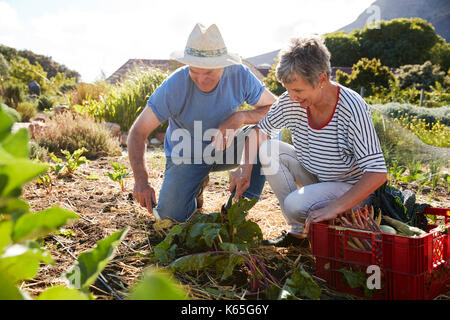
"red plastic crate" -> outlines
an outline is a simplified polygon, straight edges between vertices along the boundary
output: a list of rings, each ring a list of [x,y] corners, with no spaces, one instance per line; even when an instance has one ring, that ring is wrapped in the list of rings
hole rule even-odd
[[[428,207],[423,214],[445,216],[446,233],[440,227],[430,226],[429,231],[426,235],[414,238],[382,233],[336,229],[332,227],[333,223],[312,223],[310,237],[312,252],[316,259],[316,276],[327,281],[330,288],[366,298],[396,300],[429,300],[450,290],[450,209]],[[368,277],[373,273],[367,272],[367,268],[372,265],[379,267],[381,282],[381,289],[365,290],[371,294],[366,296],[362,287],[351,288],[342,271],[347,270],[353,271]],[[347,242],[351,237],[370,243],[371,251],[352,249]]]

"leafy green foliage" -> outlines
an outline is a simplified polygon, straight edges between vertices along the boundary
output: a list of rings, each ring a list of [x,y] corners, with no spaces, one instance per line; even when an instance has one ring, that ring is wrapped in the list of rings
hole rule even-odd
[[[34,239],[45,235],[56,230],[70,221],[79,218],[76,214],[56,207],[36,213],[29,212],[29,206],[20,198],[22,186],[47,170],[47,166],[43,164],[34,162],[28,159],[28,130],[20,130],[14,134],[10,134],[13,121],[4,111],[0,109],[0,269],[2,289],[1,297],[5,299],[19,299],[28,298],[26,294],[16,287],[16,282],[35,277],[39,269],[40,263],[52,264],[53,260],[48,252],[42,249]]]
[[[350,67],[356,63],[361,57],[360,46],[357,38],[353,35],[346,34],[344,31],[325,34],[324,37],[324,43],[326,47],[327,47],[331,54],[331,66],[342,67]]]
[[[22,119],[21,115],[14,109],[5,104],[1,103],[0,104],[0,109],[2,109],[9,117],[13,118],[14,122],[20,122]]]
[[[390,81],[394,81],[394,76],[388,67],[381,65],[380,59],[372,59],[362,58],[353,66],[353,70],[350,76],[343,72],[338,70],[336,74],[336,80],[340,83],[353,89],[359,92],[361,87],[365,87],[365,91],[369,96],[374,91],[374,87],[381,87],[388,88],[390,84]]]
[[[380,21],[379,28],[371,28],[367,26],[362,30],[356,30],[350,34],[358,40],[360,47],[361,57],[365,57],[370,59],[375,58],[381,59],[381,64],[394,68],[404,65],[411,64],[421,64],[430,59],[430,52],[433,47],[442,40],[436,33],[433,26],[424,20],[419,18],[401,18],[388,21]]]
[[[367,297],[372,297],[373,295],[373,291],[367,288],[367,274],[360,270],[354,270],[350,267],[342,267],[342,268],[338,270],[338,271],[342,273],[348,284],[351,288],[358,288],[362,290]]]
[[[49,77],[54,77],[58,73],[64,73],[68,77],[80,78],[80,74],[77,72],[69,69],[65,66],[57,63],[49,57],[37,54],[34,53],[28,50],[17,50],[13,48],[2,45],[0,45],[0,52],[5,58],[8,61],[21,57],[25,58],[32,64],[39,63],[47,73]]]
[[[412,86],[420,90],[421,89],[429,90],[431,86],[438,82],[442,85],[444,82],[445,76],[445,72],[441,70],[439,65],[433,65],[430,61],[426,61],[425,63],[421,65],[417,64],[413,65],[402,65],[396,73],[396,75],[399,81],[400,89],[404,89]]]
[[[53,287],[48,289],[43,292],[38,296],[36,300],[89,300],[89,296],[86,294],[76,289],[59,286],[55,286]]]
[[[258,225],[251,221],[246,219],[247,213],[256,202],[256,199],[253,200],[241,199],[229,208],[227,216],[218,212],[207,214],[198,214],[194,216],[186,223],[173,226],[168,233],[163,241],[154,247],[154,251],[152,255],[153,260],[167,264],[174,260],[180,253],[200,253],[196,254],[183,256],[171,263],[169,267],[173,269],[182,271],[203,269],[209,266],[214,266],[217,272],[222,273],[222,279],[228,278],[232,273],[236,265],[241,264],[245,260],[238,254],[247,252],[262,240],[262,233]],[[215,252],[208,252],[215,249]]]
[[[122,230],[123,231],[116,232],[104,239],[99,241],[94,249],[90,251],[82,253],[74,265],[64,276],[68,281],[70,286],[81,290],[82,291],[87,292],[91,284],[93,284],[109,261],[113,258],[117,247],[126,235],[128,231],[128,227]]]
[[[111,161],[111,164],[114,170],[113,172],[107,172],[107,176],[113,181],[119,183],[123,192],[125,192],[123,179],[125,179],[130,173],[126,171],[125,166],[125,164],[121,164]]]
[[[87,158],[81,155],[88,150],[84,147],[74,151],[72,155],[68,150],[61,150],[61,153],[66,157],[66,162],[59,158],[53,153],[49,153],[54,163],[51,167],[52,171],[58,176],[62,170],[66,169],[67,174],[73,175],[80,166],[85,163],[90,163],[90,161],[86,159]]]
[[[119,84],[111,88],[101,99],[97,100],[93,97],[85,101],[83,105],[76,108],[81,113],[87,111],[89,115],[94,117],[99,120],[101,119],[106,121],[121,124],[121,131],[128,131],[131,127],[137,117],[146,105],[148,98],[164,80],[168,75],[158,70],[151,70],[146,72],[135,71],[130,77]],[[164,123],[165,128],[167,128],[168,123]]]
[[[56,207],[35,213],[29,212],[29,207],[27,203],[19,198],[23,185],[47,171],[48,165],[33,161],[28,159],[28,131],[23,129],[11,135],[13,120],[0,108],[0,289],[0,300],[14,300],[31,299],[28,294],[17,287],[18,282],[36,277],[41,263],[48,264],[54,264],[52,257],[35,239],[44,237],[55,231],[62,232],[61,227],[74,220],[78,219],[78,214]],[[84,300],[93,298],[87,289],[97,278],[108,262],[114,257],[117,247],[128,232],[127,228],[98,242],[93,250],[82,253],[75,264],[65,275],[71,286],[69,288],[58,286],[48,289],[39,295],[38,300]],[[174,282],[168,282],[164,275],[146,279],[135,291],[135,297],[151,298],[151,291],[142,296],[143,290],[148,290],[149,286],[157,285],[157,289],[161,291],[155,294],[163,299],[177,299],[185,296]],[[74,162],[79,161],[83,149],[71,156]]]
[[[140,279],[135,287],[130,291],[129,300],[187,300],[187,294],[183,288],[167,273],[163,271],[154,269],[149,269],[145,271],[144,276]]]
[[[269,71],[268,75],[265,77],[264,82],[268,90],[270,90],[274,95],[279,96],[285,92],[286,90],[283,85],[279,82],[276,76],[276,70],[278,62],[277,60],[272,66]]]
[[[81,165],[85,163],[90,163],[90,161],[84,156],[82,156],[83,153],[87,151],[87,149],[83,147],[74,151],[72,155],[68,150],[61,150],[61,152],[65,155],[66,159],[66,167],[68,174],[73,175],[80,165]]]
[[[316,300],[320,299],[321,292],[321,288],[317,284],[309,273],[305,271],[303,267],[300,264],[294,271],[290,278],[287,279],[279,295],[280,300],[300,298],[306,298]]]

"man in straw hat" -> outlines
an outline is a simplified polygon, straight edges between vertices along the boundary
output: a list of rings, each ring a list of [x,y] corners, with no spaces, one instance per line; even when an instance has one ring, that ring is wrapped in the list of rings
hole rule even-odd
[[[138,117],[130,130],[128,141],[128,152],[135,179],[134,198],[151,213],[157,204],[155,215],[163,219],[170,218],[183,223],[202,205],[202,192],[208,181],[209,172],[228,170],[239,167],[233,175],[244,168],[239,166],[246,136],[252,127],[243,124],[257,124],[266,114],[276,99],[252,73],[242,64],[240,56],[228,52],[221,35],[215,24],[207,28],[197,23],[190,35],[184,51],[172,53],[171,58],[187,65],[176,70],[158,87],[148,101],[147,106]],[[166,158],[166,167],[164,179],[157,203],[154,189],[150,184],[144,159],[145,141],[151,132],[168,118],[169,122],[164,145]],[[265,182],[265,176],[261,173],[259,160],[253,168],[249,182],[239,184],[239,194],[250,199],[259,198]],[[255,108],[251,110],[238,112],[238,108],[245,102]]]

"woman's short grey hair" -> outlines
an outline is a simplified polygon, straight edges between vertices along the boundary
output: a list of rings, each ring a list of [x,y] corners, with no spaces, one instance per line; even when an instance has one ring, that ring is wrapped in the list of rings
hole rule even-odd
[[[308,38],[298,38],[292,39],[290,45],[279,53],[279,62],[276,69],[276,78],[282,83],[290,83],[297,80],[298,75],[302,76],[306,81],[314,87],[316,87],[320,80],[320,74],[326,73],[329,80],[331,73],[331,68],[330,61],[331,55],[321,39],[317,37],[312,37]]]

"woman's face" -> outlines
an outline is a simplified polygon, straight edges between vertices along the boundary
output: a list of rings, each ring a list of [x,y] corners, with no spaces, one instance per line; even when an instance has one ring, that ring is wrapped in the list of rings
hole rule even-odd
[[[297,75],[295,81],[288,83],[283,83],[283,85],[287,90],[289,94],[291,101],[296,101],[300,103],[301,107],[308,108],[312,106],[312,105],[316,105],[320,101],[322,97],[321,92],[321,85],[322,79],[316,87],[313,86],[301,76]]]

